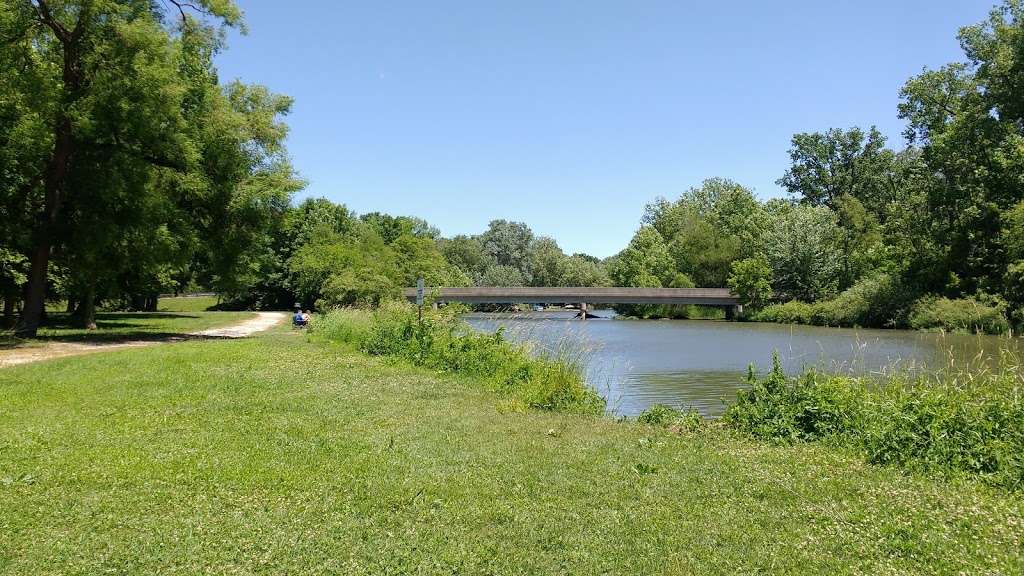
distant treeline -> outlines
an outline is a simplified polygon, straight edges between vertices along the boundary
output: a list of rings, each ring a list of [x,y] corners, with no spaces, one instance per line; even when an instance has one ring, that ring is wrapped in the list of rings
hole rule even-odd
[[[0,283],[5,323],[30,336],[42,318],[45,300],[64,302],[81,324],[91,324],[96,305],[152,310],[160,292],[215,290],[229,307],[254,307],[375,305],[424,277],[429,285],[731,287],[744,299],[749,319],[825,324],[1003,331],[1024,318],[1024,7],[1019,0],[1007,0],[984,22],[960,31],[966,60],[921,73],[904,84],[899,112],[907,123],[905,149],[892,149],[876,129],[836,129],[793,136],[790,166],[778,181],[790,197],[761,202],[750,189],[727,179],[714,178],[672,200],[659,199],[648,205],[639,229],[622,252],[603,260],[584,254],[565,254],[553,239],[535,235],[525,224],[497,219],[478,235],[446,238],[421,218],[373,213],[360,215],[326,199],[292,200],[304,184],[293,172],[283,145],[290,100],[254,85],[220,83],[211,61],[223,45],[224,28],[241,26],[239,10],[230,2],[160,3],[50,3],[18,0],[0,11],[0,86]],[[638,316],[693,316],[692,307],[628,306],[619,311]]]

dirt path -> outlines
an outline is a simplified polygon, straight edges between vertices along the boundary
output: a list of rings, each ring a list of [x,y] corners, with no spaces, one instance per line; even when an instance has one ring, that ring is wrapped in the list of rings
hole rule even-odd
[[[242,338],[273,327],[286,319],[288,314],[281,312],[257,312],[255,317],[233,325],[205,330],[152,340],[134,340],[104,343],[51,342],[38,346],[0,350],[0,368],[62,357],[81,355],[127,348],[142,347],[201,338]]]

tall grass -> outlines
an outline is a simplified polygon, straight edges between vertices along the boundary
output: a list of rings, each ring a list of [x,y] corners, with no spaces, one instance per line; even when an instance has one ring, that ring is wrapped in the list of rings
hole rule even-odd
[[[509,397],[522,406],[578,413],[599,414],[605,410],[605,400],[586,385],[579,359],[566,354],[532,354],[528,348],[507,341],[501,330],[491,335],[474,333],[459,317],[455,309],[424,310],[422,320],[418,318],[416,308],[404,303],[386,303],[374,311],[339,309],[318,318],[311,328],[311,332],[329,340],[350,343],[369,355],[400,358],[417,365],[449,373],[465,375],[484,383],[491,389]]]
[[[930,375],[896,374],[881,383],[867,379],[826,375],[811,371],[794,378],[785,376],[776,357],[771,371],[761,379],[755,376],[752,368],[748,377],[750,388],[739,393],[737,401],[727,409],[723,419],[732,427],[764,439],[778,442],[817,441],[853,448],[863,453],[871,463],[898,465],[949,474],[968,473],[995,485],[1014,490],[1024,489],[1024,372],[1016,355],[1004,351],[996,368],[977,371],[952,367]]]

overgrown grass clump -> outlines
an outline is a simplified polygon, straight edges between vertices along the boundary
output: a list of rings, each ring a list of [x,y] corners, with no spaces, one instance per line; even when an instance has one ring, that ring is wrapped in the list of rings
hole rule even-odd
[[[772,370],[763,379],[755,376],[752,369],[748,378],[751,388],[740,392],[736,403],[728,408],[723,418],[730,426],[763,439],[780,442],[817,441],[857,449],[872,463],[896,465],[946,474],[969,473],[995,485],[1014,490],[1024,489],[1024,374],[1015,359],[1006,357],[998,370],[973,373],[948,371],[934,376],[894,376],[884,383],[855,378],[809,372],[792,379],[783,373],[776,357]]]
[[[676,432],[694,432],[705,429],[709,426],[710,421],[705,419],[696,409],[691,408],[686,410],[682,410],[658,403],[643,411],[637,418],[637,422],[667,429]]]
[[[388,303],[375,310],[340,309],[328,313],[315,322],[312,332],[330,340],[353,344],[360,350],[371,355],[400,358],[415,364],[448,373],[464,375],[485,383],[493,390],[510,397],[525,407],[600,415],[605,409],[605,400],[586,385],[580,363],[566,354],[533,354],[527,347],[506,341],[501,331],[489,335],[475,333],[459,318],[455,310],[424,310],[421,321],[414,307],[400,303]]]

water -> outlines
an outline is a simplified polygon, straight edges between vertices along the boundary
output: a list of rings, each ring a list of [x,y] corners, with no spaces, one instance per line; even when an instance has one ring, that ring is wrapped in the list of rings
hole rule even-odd
[[[573,320],[574,310],[520,314],[472,313],[464,318],[476,329],[490,333],[503,326],[509,339],[531,342],[550,350],[569,349],[581,355],[589,383],[607,398],[611,413],[633,416],[657,402],[681,408],[692,407],[709,417],[720,415],[727,401],[732,401],[744,383],[748,365],[752,363],[761,374],[770,367],[773,350],[778,352],[786,373],[794,374],[809,366],[835,373],[865,375],[890,373],[896,370],[938,370],[951,361],[979,364],[997,355],[1000,348],[1007,346],[1007,339],[988,336],[947,335],[897,330],[843,329],[788,325],[685,320],[616,320],[612,311],[598,311],[599,319]]]

